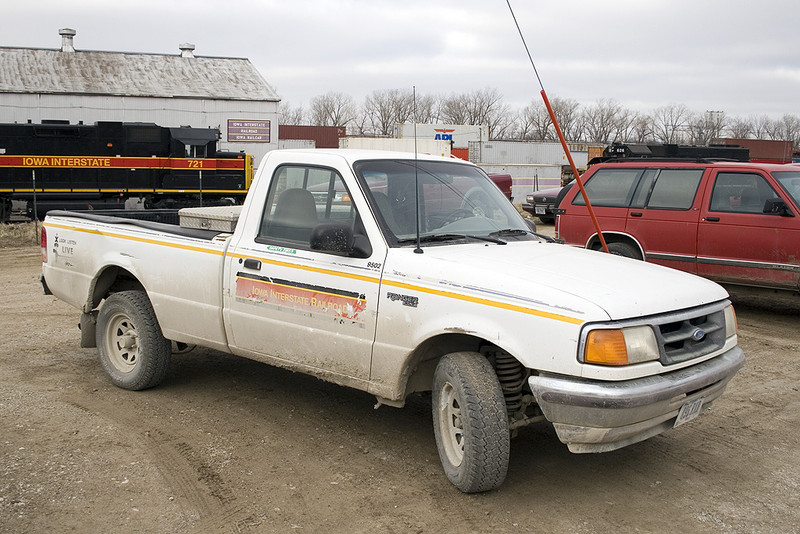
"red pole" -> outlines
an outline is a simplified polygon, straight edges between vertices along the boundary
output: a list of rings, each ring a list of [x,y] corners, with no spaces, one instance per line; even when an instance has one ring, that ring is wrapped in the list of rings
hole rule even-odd
[[[570,165],[573,173],[577,182],[592,221],[604,251],[609,254],[608,246],[601,231],[600,226],[583,184],[583,181],[578,172],[570,151],[551,105],[544,89],[541,89],[541,95],[547,109]]]

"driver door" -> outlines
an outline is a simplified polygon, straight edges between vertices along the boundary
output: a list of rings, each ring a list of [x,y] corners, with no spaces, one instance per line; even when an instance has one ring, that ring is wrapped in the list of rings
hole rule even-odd
[[[338,172],[331,168],[293,164],[278,167],[272,179],[263,215],[256,236],[244,236],[231,255],[233,262],[227,270],[229,298],[229,331],[236,349],[255,359],[276,359],[291,365],[301,365],[313,373],[346,377],[344,382],[368,380],[377,309],[380,275],[367,265],[383,265],[386,249],[380,244],[370,244],[371,256],[358,258],[310,248],[310,237],[316,226],[337,224],[349,227],[355,235],[367,240],[355,203]]]

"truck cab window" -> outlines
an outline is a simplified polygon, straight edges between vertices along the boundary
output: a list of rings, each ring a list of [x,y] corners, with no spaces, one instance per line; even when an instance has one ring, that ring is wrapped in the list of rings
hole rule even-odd
[[[353,235],[364,234],[364,230],[350,195],[341,177],[335,170],[326,168],[286,165],[278,168],[271,183],[257,241],[266,243],[277,242],[290,245],[296,248],[309,249],[312,232],[320,225],[335,225],[344,229]]]

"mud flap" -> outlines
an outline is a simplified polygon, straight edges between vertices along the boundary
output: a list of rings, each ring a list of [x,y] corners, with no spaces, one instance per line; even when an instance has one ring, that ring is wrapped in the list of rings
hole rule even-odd
[[[89,313],[82,313],[80,318],[79,329],[81,334],[80,345],[81,348],[96,348],[96,332],[98,311],[96,310]]]

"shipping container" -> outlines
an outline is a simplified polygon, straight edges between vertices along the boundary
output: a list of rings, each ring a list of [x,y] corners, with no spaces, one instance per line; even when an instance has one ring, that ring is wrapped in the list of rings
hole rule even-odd
[[[602,158],[605,147],[604,145],[598,145],[596,146],[588,146],[587,157],[588,160],[587,165],[589,165],[592,160],[596,158]]]
[[[396,124],[394,130],[394,137],[400,139],[427,139],[451,142],[451,148],[460,149],[469,149],[469,142],[487,142],[489,139],[489,128],[485,125],[464,125],[442,124],[414,124],[405,123],[401,124]]]
[[[418,152],[416,153],[435,155],[446,157],[450,157],[450,142],[430,139],[407,139],[385,138],[357,137],[346,137],[339,140],[339,148],[350,149],[385,150],[390,151],[410,153]]]
[[[314,140],[298,139],[280,139],[278,145],[279,143],[279,149],[312,149],[316,148],[316,144]]]
[[[749,157],[751,162],[766,163],[792,163],[793,145],[791,141],[748,139],[724,138],[713,140],[714,143],[732,146],[738,146],[749,149]]]
[[[487,142],[469,142],[469,160],[475,163],[484,164],[522,164],[545,165],[569,165],[568,160],[560,143],[521,141],[491,141]],[[574,161],[580,173],[587,168],[588,152],[589,145],[581,143],[568,144]]]
[[[339,139],[346,136],[346,128],[337,126],[315,126],[293,125],[280,125],[278,136],[280,140],[314,140],[316,148],[339,148]]]

